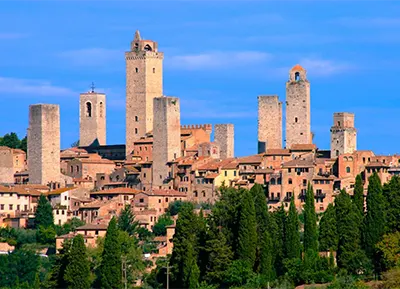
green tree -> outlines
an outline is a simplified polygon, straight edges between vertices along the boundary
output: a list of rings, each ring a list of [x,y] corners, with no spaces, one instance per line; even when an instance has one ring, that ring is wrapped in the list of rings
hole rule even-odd
[[[154,235],[159,236],[166,236],[167,231],[166,227],[174,224],[174,223],[173,219],[168,215],[170,214],[164,214],[160,216],[159,216],[156,224],[154,225],[153,230]]]
[[[86,251],[83,236],[78,234],[77,236],[73,238],[72,245],[68,259],[68,264],[66,267],[64,278],[67,284],[68,288],[73,289],[83,289],[90,288],[91,283],[90,276],[90,265]]]
[[[381,239],[385,231],[385,199],[384,199],[382,186],[378,175],[375,172],[369,179],[368,192],[366,201],[367,205],[367,210],[364,223],[364,230],[363,235],[364,247],[367,255],[372,261],[374,265],[376,274],[380,272],[381,261],[381,257],[377,254],[376,249],[376,245]]]
[[[15,149],[20,147],[20,141],[16,133],[14,132],[10,132],[12,133],[7,134],[2,137],[0,145],[3,146],[7,146],[7,147]]]
[[[396,233],[392,233],[384,235],[382,241],[379,242],[376,247],[381,256],[383,256],[383,260],[385,267],[385,269],[391,269],[396,267],[400,267],[400,232],[394,232]]]
[[[45,195],[41,194],[39,198],[39,199],[35,214],[35,219],[34,224],[35,222],[35,227],[38,228],[43,225],[44,229],[54,225],[54,220],[52,207]]]
[[[383,189],[383,193],[385,197],[387,205],[386,207],[387,217],[386,215],[387,221],[387,227],[389,232],[393,232],[400,231],[400,217],[399,219],[400,213],[400,176],[393,176],[389,182],[385,184]]]
[[[300,236],[299,229],[299,221],[297,212],[294,201],[294,198],[292,198],[291,201],[288,215],[286,220],[285,227],[285,246],[286,258],[291,259],[295,259],[300,258],[301,250]]]
[[[45,227],[41,225],[40,225],[37,231],[37,241],[42,244],[50,244],[48,245],[54,244],[56,235],[56,231],[54,227],[53,226]]]
[[[242,201],[240,209],[239,225],[238,236],[238,248],[237,255],[238,259],[242,260],[248,263],[251,269],[253,268],[256,256],[257,242],[257,226],[255,209],[253,197],[249,191],[245,191],[242,197]]]
[[[336,212],[335,208],[333,204],[329,204],[320,221],[319,226],[319,246],[321,251],[328,251],[332,250],[337,251],[338,241],[337,227],[336,218]]]
[[[314,197],[313,188],[309,182],[305,197],[304,216],[304,252],[307,252],[309,250],[313,250],[314,252],[318,252],[318,244],[317,223],[317,219],[315,209]]]
[[[72,243],[71,240],[66,239],[63,243],[61,248],[59,252],[60,253],[56,255],[56,259],[54,264],[49,275],[48,279],[45,283],[45,288],[53,289],[54,288],[67,288],[67,284],[64,279],[64,276],[66,268],[68,264],[69,253],[70,253]]]
[[[27,136],[25,136],[20,142],[20,143],[18,148],[22,150],[26,153],[27,153]]]
[[[102,261],[99,272],[100,274],[100,282],[101,288],[110,289],[116,289],[121,288],[122,283],[121,280],[121,246],[119,242],[119,236],[116,219],[113,217],[110,222],[108,226],[107,231],[105,238],[104,245],[104,249],[102,255]]]
[[[140,248],[136,239],[128,234],[126,231],[119,231],[118,237],[118,241],[121,245],[121,253],[122,259],[125,263],[127,280],[126,280],[128,284],[133,284],[138,278],[141,272],[144,268],[144,264],[142,258],[142,252]]]
[[[136,220],[135,222],[135,217],[133,213],[133,210],[130,204],[126,204],[124,208],[125,209],[122,209],[118,218],[118,228],[121,230],[126,231],[129,235],[133,235],[135,233],[138,226],[138,222]]]
[[[285,210],[282,204],[279,209],[271,216],[273,216],[270,228],[271,233],[274,234],[273,242],[274,252],[275,252],[274,257],[274,267],[276,271],[277,276],[282,276],[284,273],[284,265],[283,261],[286,255],[285,242],[286,238],[285,233],[285,225],[287,217]]]
[[[353,202],[360,213],[363,218],[364,216],[364,189],[362,180],[361,175],[357,175],[356,178],[354,190]]]
[[[193,207],[193,204],[189,202],[185,201],[177,200],[178,201],[171,202],[169,205],[168,211],[172,217],[178,214],[183,206],[186,206]]]

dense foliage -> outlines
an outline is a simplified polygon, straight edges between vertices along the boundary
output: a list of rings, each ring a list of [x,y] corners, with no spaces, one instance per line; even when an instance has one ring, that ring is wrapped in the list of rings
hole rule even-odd
[[[6,146],[15,149],[20,149],[26,152],[27,152],[27,139],[26,135],[23,139],[19,139],[19,138],[15,132],[5,134],[3,137],[0,137],[0,146]]]

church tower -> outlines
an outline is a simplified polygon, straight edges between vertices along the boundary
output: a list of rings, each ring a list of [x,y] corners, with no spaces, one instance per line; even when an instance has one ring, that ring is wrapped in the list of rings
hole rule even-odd
[[[354,126],[354,114],[352,113],[340,112],[342,113],[334,113],[333,120],[334,122],[331,128],[331,158],[335,158],[342,154],[349,154],[353,153],[356,149],[357,139],[357,132]]]
[[[307,78],[306,70],[304,68],[297,64],[289,71],[289,79],[286,84],[286,148],[290,149],[293,144],[312,144],[311,126],[310,98],[310,84]]]
[[[134,142],[141,138],[147,133],[153,130],[153,98],[163,96],[163,53],[158,51],[158,43],[150,40],[142,40],[139,31],[136,31],[134,39],[131,43],[131,47],[130,51],[125,53],[126,67],[126,156],[132,153]]]
[[[98,93],[94,91],[94,85],[89,92],[80,94],[80,131],[79,146],[87,146],[91,145],[95,140],[100,145],[106,145],[106,95],[102,93]]]

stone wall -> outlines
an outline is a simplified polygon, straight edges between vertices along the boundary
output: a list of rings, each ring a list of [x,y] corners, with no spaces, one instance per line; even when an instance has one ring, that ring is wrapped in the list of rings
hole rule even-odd
[[[131,154],[135,141],[153,129],[153,98],[163,96],[163,53],[158,51],[156,42],[141,40],[139,35],[131,44],[131,51],[125,53],[126,65],[126,155]]]
[[[0,184],[3,183],[11,184],[14,183],[14,175],[13,154],[13,150],[7,147],[0,147]]]
[[[234,156],[234,125],[232,124],[216,124],[215,127],[214,138],[214,142],[216,142],[220,147],[220,156],[222,159],[235,157]]]
[[[334,113],[334,118],[333,116],[334,123],[331,129],[331,157],[333,158],[343,154],[350,154],[356,151],[357,143],[357,132],[354,126],[354,114],[348,113]]]
[[[258,153],[264,153],[268,149],[278,149],[282,148],[282,102],[280,102],[278,96],[274,95],[269,96],[259,96],[258,99]]]
[[[50,104],[38,104],[34,105],[30,105],[29,110],[28,147],[28,159],[29,181],[32,184],[39,184],[46,185],[50,182],[60,183],[60,119],[59,106]]]
[[[158,188],[164,185],[169,176],[170,170],[166,163],[180,157],[181,153],[180,132],[181,128],[180,123],[180,105],[179,98],[175,97],[156,97],[154,100],[154,120],[153,143],[153,187]]]
[[[106,145],[106,98],[105,94],[92,92],[80,94],[80,107],[79,111],[80,115],[80,137],[79,142],[80,146],[89,146],[97,139],[100,145]]]
[[[311,122],[310,101],[310,84],[306,77],[306,71],[299,66],[295,66],[290,72],[289,76],[289,80],[286,84],[286,148],[290,148],[294,144],[308,144],[312,143],[311,127],[310,126]]]

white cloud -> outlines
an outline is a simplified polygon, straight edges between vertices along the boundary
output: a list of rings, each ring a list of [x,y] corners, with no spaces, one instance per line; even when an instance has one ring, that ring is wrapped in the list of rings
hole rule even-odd
[[[77,94],[70,89],[65,87],[56,86],[47,81],[35,80],[12,78],[0,77],[0,93],[15,94],[19,95],[50,96],[56,97],[61,96],[72,96]]]
[[[119,60],[123,59],[124,51],[115,49],[95,48],[87,48],[85,49],[81,49],[62,52],[58,54],[58,56],[68,61],[69,64],[77,66],[100,66]]]
[[[272,58],[271,54],[262,52],[252,51],[226,52],[218,51],[213,52],[209,52],[197,54],[185,55],[179,55],[170,57],[166,59],[166,65],[173,68],[188,70],[218,69],[225,68],[229,68],[241,66],[251,65],[270,60]]]
[[[352,65],[341,62],[338,62],[330,60],[318,59],[304,58],[299,61],[299,64],[304,67],[307,71],[308,72],[313,75],[323,76],[327,76],[354,69]]]

